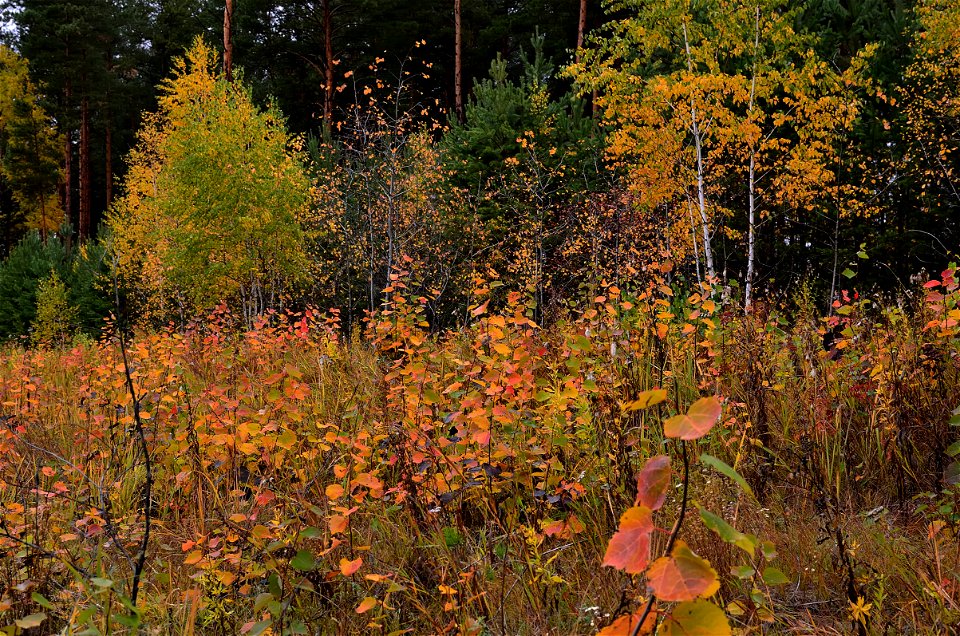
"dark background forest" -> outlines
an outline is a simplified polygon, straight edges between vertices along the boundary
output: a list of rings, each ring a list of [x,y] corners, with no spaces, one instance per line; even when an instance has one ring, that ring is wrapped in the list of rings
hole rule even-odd
[[[0,329],[7,337],[25,334],[32,323],[37,285],[55,260],[87,327],[96,329],[105,306],[88,275],[67,272],[77,245],[88,243],[95,253],[106,213],[124,191],[124,178],[144,113],[156,111],[159,84],[172,73],[173,62],[199,36],[222,50],[228,30],[232,63],[255,104],[280,111],[290,132],[306,140],[304,160],[314,166],[314,179],[332,180],[319,166],[373,161],[354,141],[371,136],[351,125],[366,98],[358,91],[374,79],[385,94],[398,88],[394,114],[404,112],[405,136],[431,122],[431,142],[443,156],[445,189],[458,211],[442,213],[454,234],[457,224],[474,227],[460,236],[471,245],[455,245],[449,232],[443,237],[445,258],[477,263],[476,254],[513,251],[526,239],[508,236],[518,220],[544,215],[539,264],[544,307],[582,284],[582,263],[573,262],[571,242],[579,233],[569,211],[627,191],[631,183],[606,135],[622,124],[613,108],[601,113],[597,86],[563,68],[574,60],[578,38],[596,48],[632,10],[630,4],[567,1],[417,2],[374,0],[282,3],[258,0],[153,2],[30,0],[4,3],[7,44],[26,60],[40,107],[62,141],[63,149],[47,158],[48,177],[56,159],[57,200],[64,213],[45,228],[29,220],[6,179],[0,197],[0,246],[6,263],[0,276],[0,299],[6,308]],[[941,267],[957,244],[957,117],[948,95],[927,96],[928,90],[956,92],[938,78],[909,71],[924,61],[915,44],[919,22],[911,2],[809,0],[775,7],[831,73],[856,72],[856,116],[829,140],[833,193],[814,203],[784,205],[756,222],[756,261],[748,274],[760,295],[795,291],[801,283],[813,285],[828,308],[842,272],[868,246],[870,261],[858,270],[858,283],[895,293],[907,289],[911,275]],[[366,247],[379,281],[349,264],[326,274],[326,282],[298,294],[299,301],[343,307],[354,317],[377,305],[375,287],[384,288],[393,252]],[[523,155],[522,133],[536,130],[542,147],[560,148],[560,160],[539,162],[549,169],[569,168],[577,175],[554,178],[535,195],[494,198],[509,178],[510,158]],[[714,221],[715,273],[725,282],[746,283],[743,215],[730,214],[723,224]],[[730,174],[717,170],[716,209],[745,209],[747,192],[721,184]],[[344,251],[315,245],[315,258],[346,263]],[[670,223],[649,208],[632,226]],[[550,114],[539,114],[533,104],[543,91]],[[507,256],[498,270],[524,269]],[[626,219],[643,203],[622,203]],[[51,247],[45,231],[55,234],[60,246]],[[401,126],[399,115],[379,126]],[[39,229],[43,242],[27,237]],[[467,208],[479,216],[456,216]]]

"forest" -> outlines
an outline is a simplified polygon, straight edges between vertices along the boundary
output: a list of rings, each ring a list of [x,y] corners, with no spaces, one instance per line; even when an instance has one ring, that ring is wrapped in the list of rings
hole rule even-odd
[[[960,0],[0,0],[0,635],[97,634],[215,635],[378,634],[549,635],[952,634],[960,625]]]

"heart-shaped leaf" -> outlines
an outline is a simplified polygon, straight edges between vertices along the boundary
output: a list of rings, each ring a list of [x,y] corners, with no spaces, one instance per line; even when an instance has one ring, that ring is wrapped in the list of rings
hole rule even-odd
[[[625,511],[621,517],[619,529],[612,537],[609,544],[602,565],[610,566],[624,571],[631,574],[636,574],[644,571],[649,560],[650,552],[650,539],[654,526],[652,520],[652,510],[645,506],[635,506]]]
[[[661,626],[658,633],[662,636],[731,636],[731,630],[724,611],[709,601],[700,600],[678,604]]]
[[[662,507],[671,482],[670,458],[666,455],[659,455],[649,459],[645,464],[637,479],[638,490],[636,499],[636,503],[647,507],[654,511]]]
[[[660,601],[690,601],[700,597],[712,596],[719,588],[719,579],[717,573],[708,562],[691,551],[683,541],[678,541],[670,557],[663,557],[654,562],[647,573],[649,587]]]
[[[704,436],[713,428],[721,414],[721,404],[715,396],[699,399],[691,405],[686,414],[680,414],[667,419],[664,423],[664,435],[669,438],[688,440],[694,440]]]

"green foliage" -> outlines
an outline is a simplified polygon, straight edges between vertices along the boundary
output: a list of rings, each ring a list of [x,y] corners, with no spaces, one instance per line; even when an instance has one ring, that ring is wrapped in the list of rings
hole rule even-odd
[[[103,320],[111,310],[113,293],[109,283],[108,266],[103,248],[94,244],[69,250],[62,233],[43,241],[37,232],[30,232],[0,265],[0,341],[26,336],[38,318],[38,289],[42,282],[54,273],[67,292],[66,305],[75,309],[76,326],[83,332],[93,335],[98,334],[103,325]]]
[[[68,342],[74,333],[77,327],[79,313],[77,308],[69,305],[68,291],[56,271],[52,271],[48,277],[40,281],[37,288],[36,319],[32,327],[31,341],[36,345],[43,346],[61,346]]]
[[[248,320],[268,309],[281,307],[292,291],[305,282],[309,266],[304,249],[305,235],[301,225],[310,205],[310,185],[298,156],[299,144],[288,136],[278,112],[256,108],[242,82],[231,83],[218,76],[214,52],[199,40],[164,85],[159,112],[149,117],[140,135],[140,144],[132,156],[125,196],[110,219],[113,246],[126,281],[138,281],[144,307],[157,312],[154,317],[167,317],[173,309],[189,313],[209,307],[224,300],[239,304]]]
[[[479,208],[484,219],[507,222],[509,203],[497,200],[491,193],[503,188],[518,190],[524,188],[518,173],[537,170],[543,173],[542,195],[584,191],[599,180],[598,167],[599,139],[592,119],[587,115],[585,102],[568,89],[554,96],[554,67],[544,54],[544,36],[538,35],[531,40],[533,57],[521,53],[521,70],[519,79],[509,78],[507,62],[499,56],[491,63],[489,77],[475,82],[472,96],[465,107],[464,123],[453,121],[444,139],[444,146],[457,173],[456,182],[480,199]]]
[[[5,239],[9,242],[21,229],[30,228],[39,230],[43,236],[59,228],[63,221],[63,211],[57,199],[57,188],[60,177],[60,162],[62,155],[62,139],[53,126],[53,122],[41,105],[37,90],[30,78],[27,62],[5,46],[0,46],[0,174],[3,180],[3,187],[10,189],[17,210],[3,210]]]

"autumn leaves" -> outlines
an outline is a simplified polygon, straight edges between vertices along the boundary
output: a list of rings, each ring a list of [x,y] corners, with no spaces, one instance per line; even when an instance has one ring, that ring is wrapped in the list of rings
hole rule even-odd
[[[724,611],[710,602],[698,600],[712,596],[720,587],[719,577],[709,563],[694,553],[678,536],[687,505],[688,471],[689,466],[686,447],[682,446],[684,474],[682,499],[679,514],[667,543],[666,554],[650,564],[651,540],[655,530],[654,515],[664,504],[673,479],[669,455],[658,455],[647,460],[637,479],[637,493],[635,505],[623,512],[618,530],[611,539],[602,563],[630,574],[645,574],[650,596],[643,610],[633,615],[622,617],[600,632],[604,636],[648,634],[656,630],[658,613],[654,608],[655,600],[679,603],[667,616],[662,633],[688,634],[693,633],[720,635],[731,633]],[[671,417],[664,421],[664,436],[681,442],[702,438],[714,427],[721,414],[721,403],[716,397],[705,397],[694,402],[686,412]],[[626,409],[646,408],[666,400],[666,391],[652,390],[643,393],[635,400],[625,405]]]

